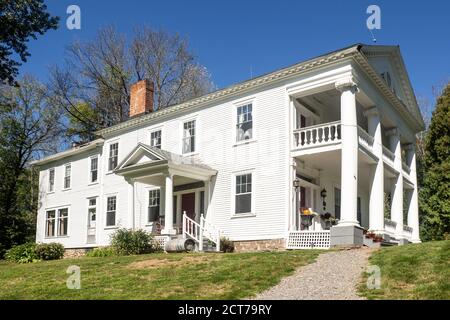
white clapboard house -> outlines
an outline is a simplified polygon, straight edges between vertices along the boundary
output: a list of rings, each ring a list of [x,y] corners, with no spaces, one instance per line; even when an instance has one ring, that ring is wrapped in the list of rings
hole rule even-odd
[[[202,251],[206,239],[214,247],[221,235],[234,241],[238,250],[325,248],[336,245],[362,245],[366,229],[395,243],[419,242],[418,201],[416,171],[415,137],[425,126],[398,46],[364,45],[359,44],[329,53],[161,110],[153,110],[153,84],[143,79],[131,87],[130,116],[128,120],[97,132],[98,139],[34,162],[40,171],[40,192],[37,222],[37,242],[60,242],[68,249],[83,249],[108,245],[112,233],[119,228],[142,229],[153,232],[160,243],[176,237],[191,237]]]

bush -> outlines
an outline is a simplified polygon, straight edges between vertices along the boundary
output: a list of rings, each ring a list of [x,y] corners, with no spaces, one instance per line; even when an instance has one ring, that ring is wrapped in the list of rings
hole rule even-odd
[[[153,236],[149,233],[143,230],[137,230],[119,229],[112,235],[111,240],[111,246],[116,253],[120,255],[131,255],[148,253],[153,252],[156,250],[153,240]]]
[[[5,258],[6,260],[15,262],[20,263],[28,263],[38,261],[38,256],[36,253],[36,246],[38,246],[34,243],[26,243],[24,244],[15,246],[10,249],[6,251]]]
[[[234,252],[234,248],[235,249],[233,241],[232,241],[225,237],[221,237],[220,242],[220,250],[225,253]]]
[[[64,254],[64,247],[62,244],[56,243],[41,243],[36,246],[36,253],[40,260],[55,260],[63,258]]]
[[[113,248],[111,247],[97,247],[99,248],[94,248],[94,249],[87,252],[86,255],[86,256],[91,257],[106,257],[113,256],[116,254]]]

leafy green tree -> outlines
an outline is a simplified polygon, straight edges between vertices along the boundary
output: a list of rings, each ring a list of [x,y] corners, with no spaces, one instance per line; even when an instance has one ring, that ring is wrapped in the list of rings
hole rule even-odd
[[[30,39],[36,39],[38,34],[43,35],[48,29],[56,29],[58,24],[59,18],[50,16],[45,5],[42,0],[0,0],[0,83],[5,83],[14,84],[15,79],[18,74],[18,68],[22,62],[27,62],[27,57],[31,55],[27,50],[27,43]],[[17,56],[20,60],[18,62]]]
[[[62,128],[60,124],[61,112],[48,103],[45,87],[36,80],[30,77],[25,77],[17,87],[5,86],[0,87],[0,220],[0,258],[4,251],[14,245],[23,243],[34,239],[35,218],[38,198],[37,189],[38,180],[37,175],[29,166],[30,161],[57,150]]]
[[[448,238],[450,234],[450,84],[449,82],[438,99],[425,140],[425,149],[423,163],[423,183],[420,193],[420,205],[422,225],[421,230],[421,236],[423,240],[436,240]]]

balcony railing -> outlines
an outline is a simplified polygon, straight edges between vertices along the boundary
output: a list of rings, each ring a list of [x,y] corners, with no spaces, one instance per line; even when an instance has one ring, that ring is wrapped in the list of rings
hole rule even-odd
[[[385,157],[393,162],[395,158],[395,154],[387,148],[388,147],[383,146],[383,154]]]
[[[403,236],[407,238],[409,241],[412,237],[413,228],[406,225],[404,225],[403,228]]]
[[[365,130],[358,126],[358,139],[359,143],[369,149],[372,149],[374,141],[373,137],[368,134]]]
[[[386,219],[384,220],[385,228],[385,232],[391,235],[394,235],[396,230],[397,223],[388,219]]]
[[[334,122],[326,123],[303,128],[294,130],[294,148],[306,148],[311,147],[322,146],[332,144],[341,141],[341,124],[339,120]]]
[[[410,168],[405,162],[402,162],[402,166],[403,170],[404,171],[408,174],[410,174],[411,169]]]

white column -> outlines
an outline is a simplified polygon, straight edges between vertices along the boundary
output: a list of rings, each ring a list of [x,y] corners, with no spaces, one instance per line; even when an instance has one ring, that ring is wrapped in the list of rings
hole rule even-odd
[[[165,176],[165,223],[164,228],[162,231],[163,234],[175,234],[175,231],[173,227],[173,176],[169,174]]]
[[[210,199],[210,180],[205,180],[204,183],[204,201],[205,199],[204,207],[204,211],[203,213],[205,217],[205,220],[209,222],[212,222],[211,217],[208,213],[209,209]]]
[[[389,136],[390,140],[391,151],[393,151],[395,156],[394,161],[394,167],[397,172],[397,177],[393,179],[393,183],[391,197],[392,204],[391,205],[391,220],[397,223],[395,237],[399,239],[403,237],[403,185],[402,164],[401,149],[400,134],[398,129],[395,128],[388,131],[387,134]]]
[[[377,163],[371,167],[372,180],[370,184],[369,207],[369,230],[377,234],[383,233],[384,229],[384,173],[383,154],[382,143],[381,126],[379,114],[377,108],[374,107],[364,112],[368,120],[368,130],[370,135],[374,138],[373,149],[374,154],[378,157]]]
[[[337,81],[335,86],[341,93],[340,109],[341,117],[341,143],[342,147],[341,152],[341,219],[338,225],[347,226],[359,226],[357,219],[357,197],[358,175],[358,136],[357,125],[356,102],[356,96],[357,88],[351,77]]]
[[[134,230],[136,225],[135,216],[135,183],[134,179],[127,179],[128,185],[128,206],[129,218],[129,222],[128,224],[130,228]]]
[[[407,225],[413,228],[411,241],[416,243],[420,242],[419,227],[419,221],[418,198],[417,178],[416,163],[416,153],[414,144],[411,144],[405,147],[406,153],[406,161],[410,168],[410,172],[409,176],[414,186],[410,200],[408,211],[408,218]]]

